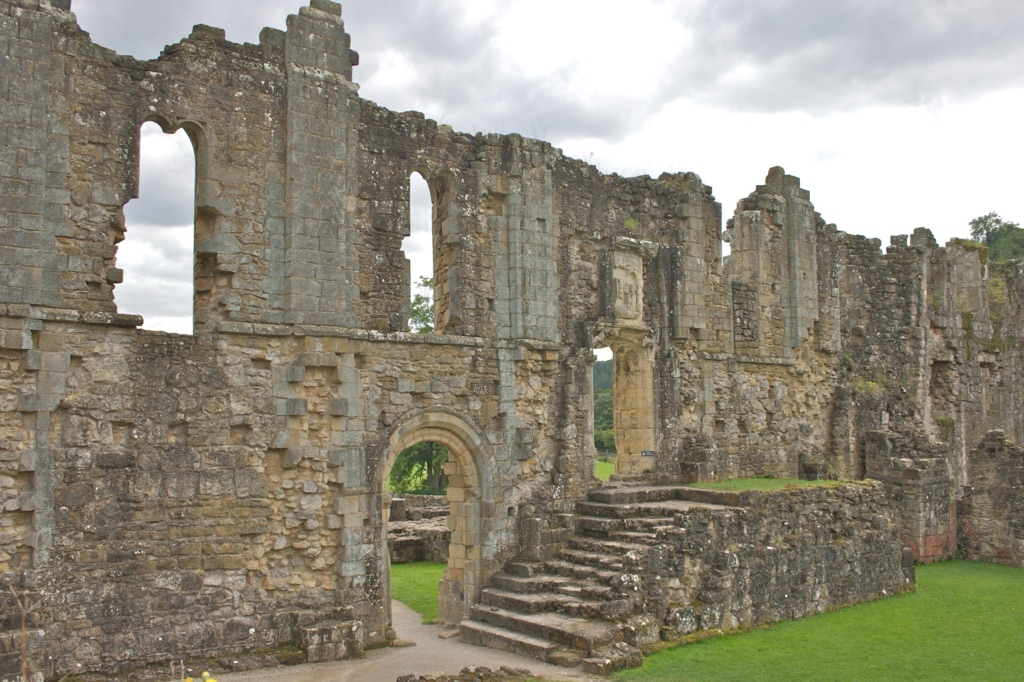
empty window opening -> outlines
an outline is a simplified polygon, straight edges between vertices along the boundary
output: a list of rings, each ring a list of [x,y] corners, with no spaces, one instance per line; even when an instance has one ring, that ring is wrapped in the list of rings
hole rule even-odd
[[[592,367],[593,381],[593,435],[596,454],[593,474],[600,480],[607,481],[615,471],[616,448],[613,391],[613,354],[610,348],[595,348],[594,353],[597,359]]]
[[[410,223],[409,236],[403,240],[402,249],[409,262],[410,283],[409,330],[416,332],[432,332],[436,325],[435,317],[434,292],[435,281],[434,262],[433,208],[431,194],[427,181],[417,172],[413,172],[410,177]]]
[[[191,334],[193,327],[193,266],[196,158],[191,141],[183,129],[171,134],[165,134],[157,123],[146,122],[141,129],[139,197],[125,205],[125,239],[117,248],[117,265],[123,272],[123,283],[115,286],[115,298],[119,312],[142,315],[145,329]]]

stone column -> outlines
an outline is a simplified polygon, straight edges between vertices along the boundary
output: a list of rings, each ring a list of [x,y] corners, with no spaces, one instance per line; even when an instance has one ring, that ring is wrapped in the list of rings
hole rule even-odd
[[[352,306],[359,296],[353,275],[357,268],[354,239],[345,203],[348,192],[349,156],[348,152],[349,106],[355,88],[351,81],[352,66],[357,61],[341,18],[341,6],[328,0],[312,0],[310,7],[302,7],[298,15],[289,16],[285,46],[285,66],[287,77],[287,138],[285,194],[286,212],[284,267],[287,323],[358,326]]]

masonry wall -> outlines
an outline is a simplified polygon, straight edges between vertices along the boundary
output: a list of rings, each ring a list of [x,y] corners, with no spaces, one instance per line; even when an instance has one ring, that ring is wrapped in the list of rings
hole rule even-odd
[[[970,452],[971,472],[971,484],[965,490],[959,505],[959,546],[965,557],[973,560],[992,561],[1014,566],[1024,566],[1024,526],[1019,511],[1024,503],[1024,450],[1007,439],[1003,432],[992,431]]]
[[[257,45],[229,43],[220,29],[200,26],[154,61],[140,62],[91,43],[63,2],[12,0],[0,12],[4,45],[0,213],[0,563],[4,580],[36,602],[32,653],[58,676],[79,668],[114,670],[191,653],[214,654],[316,639],[319,625],[337,634],[339,647],[317,648],[314,657],[346,656],[391,637],[383,492],[387,469],[401,448],[429,438],[449,448],[451,545],[441,597],[446,620],[458,620],[503,561],[515,555],[547,557],[571,534],[573,505],[593,486],[592,368],[595,347],[611,347],[615,356],[619,478],[669,481],[767,475],[857,479],[877,471],[893,500],[918,499],[896,515],[905,534],[936,559],[952,551],[956,496],[972,482],[969,452],[990,427],[1022,439],[1021,280],[1018,266],[989,266],[980,250],[958,242],[940,248],[925,229],[895,239],[883,254],[877,241],[846,235],[820,217],[798,179],[775,167],[726,224],[733,254],[722,263],[722,206],[694,172],[630,178],[604,174],[539,140],[453,131],[414,112],[394,113],[358,97],[352,70],[359,64],[336,3],[314,0],[288,20],[287,31],[264,30]],[[137,192],[140,125],[148,120],[189,133],[196,155],[194,336],[140,330],[141,318],[116,310],[117,244],[127,238],[122,208]],[[400,246],[409,229],[409,175],[425,177],[433,200],[436,333],[408,334],[409,264]],[[901,461],[929,474],[920,480],[884,474]]]
[[[636,644],[653,644],[659,639],[673,640],[707,630],[731,630],[802,617],[854,603],[904,592],[914,584],[913,559],[893,533],[882,484],[869,482],[834,488],[788,490],[771,493],[711,494],[709,503],[741,505],[729,510],[697,509],[677,515],[674,526],[661,530],[662,548],[636,561],[636,585],[645,615],[633,620]],[[624,586],[626,597],[633,586]]]

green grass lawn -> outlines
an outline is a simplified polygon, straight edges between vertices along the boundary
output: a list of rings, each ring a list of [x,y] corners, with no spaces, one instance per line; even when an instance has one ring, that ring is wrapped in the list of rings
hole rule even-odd
[[[396,563],[391,565],[391,593],[393,598],[408,606],[421,615],[424,623],[432,622],[439,617],[439,586],[446,564],[430,562]]]
[[[757,491],[775,491],[787,487],[806,487],[836,485],[837,481],[823,480],[810,480],[779,478],[740,478],[717,482],[705,482],[686,484],[692,487],[717,490],[736,491],[759,490]]]
[[[614,456],[610,458],[599,458],[595,460],[594,474],[597,479],[604,481],[609,481],[610,477],[615,471],[615,463]]]
[[[891,680],[1018,680],[1024,678],[1024,570],[989,564],[956,561],[917,567],[918,587],[916,592],[731,636],[716,638],[654,654],[640,668],[613,674],[615,682],[628,680],[690,682],[704,681],[827,680],[869,680],[876,682]]]

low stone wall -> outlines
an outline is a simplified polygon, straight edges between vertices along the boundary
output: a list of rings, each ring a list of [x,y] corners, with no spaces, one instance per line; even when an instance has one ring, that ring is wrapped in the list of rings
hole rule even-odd
[[[391,563],[404,563],[421,561],[446,562],[448,558],[451,530],[448,526],[446,518],[437,517],[413,521],[390,522],[388,526],[388,549]]]
[[[660,546],[641,559],[633,589],[640,590],[645,615],[633,621],[632,644],[645,647],[661,639],[674,640],[703,630],[731,630],[805,616],[902,592],[914,586],[914,563],[889,518],[889,510],[881,483],[867,482],[831,487],[796,489],[775,492],[709,493],[708,501],[737,507],[731,510],[700,508],[676,515],[674,525],[659,531]],[[623,591],[630,590],[628,575],[623,580]]]
[[[449,527],[448,520],[449,507],[448,500],[443,496],[425,495],[405,495],[391,499],[388,529],[388,548],[391,563],[403,563],[420,561],[447,562],[452,531]]]
[[[449,512],[449,503],[446,497],[442,495],[420,495],[410,494],[392,497],[390,504],[390,521],[414,521],[426,518],[445,517]]]
[[[973,560],[991,561],[1014,566],[1024,566],[1024,448],[1010,443],[1002,431],[990,431],[970,455],[970,485],[965,487],[958,511],[959,519],[958,544],[964,557]]]

